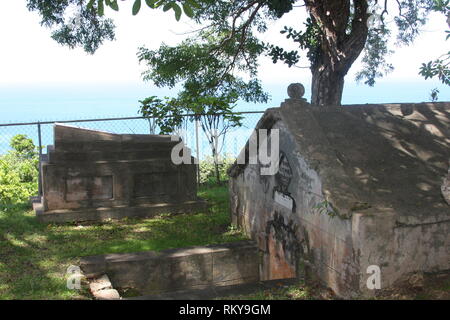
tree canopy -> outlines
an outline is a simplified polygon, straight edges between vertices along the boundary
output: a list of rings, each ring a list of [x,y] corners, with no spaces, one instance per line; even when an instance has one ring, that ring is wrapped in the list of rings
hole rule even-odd
[[[362,54],[363,67],[357,74],[357,79],[371,86],[381,77],[395,68],[388,62],[388,56],[393,50],[390,45],[391,39],[396,33],[396,44],[409,45],[415,40],[431,11],[438,11],[448,15],[448,0],[243,0],[227,1],[223,0],[145,0],[146,5],[154,9],[160,8],[165,11],[173,10],[177,21],[183,13],[194,20],[200,26],[190,38],[175,46],[161,45],[157,51],[139,47],[138,58],[149,67],[143,76],[145,80],[153,81],[156,85],[172,87],[178,83],[183,83],[183,90],[206,96],[236,93],[246,101],[261,102],[267,99],[258,79],[258,57],[269,56],[274,63],[285,63],[291,67],[297,65],[301,59],[300,51],[305,51],[312,74],[312,103],[318,105],[340,105],[345,76],[357,58]],[[53,36],[58,42],[71,46],[83,46],[87,52],[93,53],[104,40],[114,39],[113,22],[105,17],[105,6],[115,10],[119,9],[118,1],[109,0],[66,0],[57,2],[48,0],[28,0],[28,8],[40,12],[43,25],[56,27]],[[261,35],[269,29],[271,21],[279,20],[297,7],[303,7],[307,13],[307,19],[293,26],[286,25],[280,32],[280,36],[292,40],[299,49],[291,50],[261,40]],[[446,60],[439,59],[421,68],[421,74],[426,77],[438,76],[441,81],[448,84],[448,77]],[[66,17],[65,12],[71,6],[78,8],[77,23],[73,23],[74,18]],[[144,1],[133,0],[132,13],[137,15]]]

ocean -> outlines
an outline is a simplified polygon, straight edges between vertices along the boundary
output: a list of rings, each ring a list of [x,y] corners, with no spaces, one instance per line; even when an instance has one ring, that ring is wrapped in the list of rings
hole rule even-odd
[[[112,84],[70,85],[57,84],[53,85],[6,85],[0,86],[0,124],[6,123],[55,121],[138,116],[139,101],[146,97],[154,95],[161,97],[168,96],[175,96],[177,91],[157,88],[143,84]],[[440,90],[439,101],[450,101],[450,89],[435,81],[423,81],[419,82],[381,82],[372,88],[361,84],[350,82],[345,86],[342,104],[425,102],[430,101],[430,90],[436,87]],[[74,125],[95,129],[119,133],[148,133],[148,123],[144,120],[128,120],[111,122],[75,123]],[[265,90],[270,93],[271,99],[267,104],[258,104],[238,102],[235,111],[262,111],[270,107],[276,107],[287,98],[286,88],[288,84],[266,85]],[[8,151],[10,138],[18,133],[26,134],[37,144],[38,139],[37,126],[20,126],[0,127],[0,155]],[[228,140],[222,152],[235,154],[239,151],[246,139],[246,135],[241,132]],[[43,125],[41,129],[42,142],[44,146],[52,143],[53,138],[51,125]],[[259,119],[260,114],[251,114],[244,120],[245,130],[251,130]],[[192,138],[194,130],[190,123],[187,128],[189,133],[188,144],[193,148],[194,144]],[[310,101],[310,86],[305,82],[306,98]],[[207,142],[202,139],[200,148],[208,149]]]
[[[129,117],[138,115],[139,100],[154,95],[162,97],[176,95],[176,90],[161,89],[142,84],[134,85],[129,84],[97,85],[60,85],[19,85],[0,86],[0,123],[45,121],[114,117]],[[436,87],[440,90],[439,101],[450,101],[450,88],[434,81],[413,82],[381,82],[372,88],[364,85],[359,85],[351,82],[345,86],[342,104],[383,103],[420,102],[430,101],[430,90]],[[265,86],[265,90],[270,93],[271,99],[267,104],[258,104],[239,102],[236,107],[236,111],[247,111],[264,110],[269,107],[276,107],[287,97],[286,90],[288,84]],[[306,92],[305,97],[309,100],[310,85],[305,84]]]

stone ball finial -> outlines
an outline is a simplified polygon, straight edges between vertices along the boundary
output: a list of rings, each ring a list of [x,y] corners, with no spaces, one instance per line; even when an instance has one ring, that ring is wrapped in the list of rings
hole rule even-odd
[[[287,89],[288,96],[292,99],[302,99],[303,96],[305,92],[305,90],[304,86],[300,83],[293,83],[289,85]]]

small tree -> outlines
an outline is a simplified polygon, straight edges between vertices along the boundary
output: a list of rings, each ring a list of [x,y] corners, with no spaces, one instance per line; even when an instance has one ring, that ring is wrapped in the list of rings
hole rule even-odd
[[[202,130],[206,136],[210,146],[214,163],[217,183],[220,183],[220,171],[219,166],[221,163],[220,155],[223,147],[226,134],[232,128],[241,126],[242,115],[232,113],[233,105],[236,101],[236,98],[232,97],[216,97],[212,96],[200,97],[194,97],[188,96],[181,99],[181,102],[189,106],[188,108],[196,114],[193,118],[200,123]]]
[[[19,157],[25,159],[31,159],[37,155],[36,147],[33,142],[32,139],[28,138],[27,136],[22,134],[18,134],[13,137],[10,142],[10,146],[13,150],[11,151],[14,153]]]
[[[216,181],[220,184],[220,169],[221,161],[220,156],[226,134],[231,129],[235,127],[241,126],[242,115],[232,113],[234,105],[237,99],[236,95],[221,96],[193,95],[186,91],[182,91],[177,98],[168,98],[166,97],[164,101],[154,96],[145,99],[141,101],[140,113],[147,117],[152,117],[161,130],[160,133],[170,133],[181,127],[185,118],[183,114],[191,114],[188,118],[191,121],[198,121],[209,143],[214,164]]]
[[[7,154],[0,156],[0,210],[5,210],[18,204],[26,202],[30,196],[36,194],[38,187],[38,162],[39,164],[37,149],[32,140],[25,135],[20,134],[13,137],[10,142],[11,149]]]
[[[159,127],[160,129],[160,134],[170,133],[174,132],[181,127],[183,123],[182,110],[180,109],[174,108],[172,104],[168,103],[171,99],[166,96],[164,101],[155,96],[151,96],[139,101],[141,104],[139,111],[139,113],[146,117],[149,123],[150,131],[151,135],[156,133],[156,128]]]

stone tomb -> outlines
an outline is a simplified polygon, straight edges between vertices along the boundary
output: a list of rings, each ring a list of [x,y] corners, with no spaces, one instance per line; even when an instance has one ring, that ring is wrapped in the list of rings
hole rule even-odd
[[[445,200],[447,190],[444,181],[448,171],[450,155],[450,103],[399,104],[330,106],[312,106],[301,98],[304,90],[291,85],[290,96],[279,108],[267,109],[255,129],[279,130],[279,169],[274,175],[261,175],[262,161],[252,164],[248,161],[250,141],[240,155],[248,160],[243,164],[235,164],[230,170],[230,205],[233,223],[241,227],[257,244],[262,253],[261,280],[267,280],[307,275],[317,277],[341,296],[373,295],[379,287],[386,288],[402,277],[414,272],[436,272],[450,269],[450,206]]]
[[[114,134],[58,124],[54,125],[54,146],[48,146],[48,152],[42,164],[42,177],[43,195],[40,203],[35,203],[34,207],[39,220],[45,222],[91,221],[129,217],[149,217],[162,213],[183,213],[207,209],[206,202],[196,196],[196,164],[174,165],[171,160],[172,148],[182,141],[172,141],[169,135]]]

